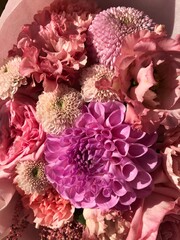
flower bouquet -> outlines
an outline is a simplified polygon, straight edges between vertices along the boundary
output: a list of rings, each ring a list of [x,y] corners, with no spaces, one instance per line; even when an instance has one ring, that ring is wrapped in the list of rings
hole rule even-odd
[[[169,37],[166,26],[154,20],[144,12],[131,6],[124,6],[120,4],[102,9],[98,1],[71,0],[39,1],[33,6],[26,0],[17,0],[13,6],[7,5],[7,10],[2,16],[1,33],[14,18],[16,27],[5,35],[1,34],[0,40],[4,47],[1,53],[0,84],[0,227],[0,239],[14,240],[18,239],[45,240],[78,240],[83,239],[96,240],[180,240],[180,36]],[[27,15],[23,12],[27,6]],[[18,16],[20,8],[24,10]]]

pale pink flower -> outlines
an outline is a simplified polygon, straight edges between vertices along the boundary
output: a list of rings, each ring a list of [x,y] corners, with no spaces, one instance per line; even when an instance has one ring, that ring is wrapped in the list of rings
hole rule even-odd
[[[34,215],[34,219],[33,221],[36,225],[37,229],[40,226],[45,226],[51,228],[59,228],[63,226],[67,222],[71,221],[75,209],[68,200],[63,199],[54,189],[49,189],[43,194],[33,194],[28,196],[24,196],[22,199],[25,207],[28,208],[32,209]]]
[[[16,197],[14,197],[15,193],[15,188],[11,181],[5,178],[6,179],[1,178],[0,181],[0,237],[4,237],[8,234],[10,230],[10,226],[12,221],[12,214],[14,207],[16,203]]]
[[[167,128],[174,127],[179,123],[179,115],[178,111],[180,102],[180,69],[179,65],[180,59],[180,39],[178,35],[175,39],[168,38],[163,34],[158,34],[154,32],[150,32],[146,30],[143,30],[126,36],[122,44],[121,55],[118,56],[115,64],[116,68],[116,72],[119,76],[119,82],[121,93],[122,94],[123,92],[125,101],[132,105],[137,116],[146,131],[151,131],[156,128],[160,123]]]
[[[116,7],[112,7],[102,11],[96,15],[91,24],[88,30],[88,41],[87,41],[89,53],[93,60],[96,61],[113,69],[116,58],[121,52],[121,47],[124,37],[129,34],[137,31],[141,29],[146,29],[153,30],[155,25],[152,20],[146,15],[142,12],[136,9],[128,7],[123,7],[120,6]]]
[[[115,210],[111,210],[91,209],[84,209],[83,214],[84,217],[86,221],[86,229],[84,235],[84,239],[88,237],[88,239],[114,240],[118,239],[125,240],[127,236],[130,226],[130,219],[125,219],[122,213],[120,212]]]
[[[22,94],[17,94],[13,100],[5,101],[0,102],[0,132],[1,138],[0,153],[1,151],[0,160],[0,178],[13,176],[14,172],[14,169],[18,161],[24,160],[28,159],[37,160],[41,157],[44,148],[45,134],[40,126],[36,120],[35,115],[35,101],[33,98],[26,96]]]
[[[102,65],[95,64],[90,67],[86,68],[82,71],[81,78],[81,86],[82,84],[81,90],[84,101],[89,102],[93,100],[105,101],[119,99],[118,94],[117,96],[116,92],[111,90],[115,79],[115,75],[113,71],[109,70],[106,66]]]
[[[180,207],[178,197],[179,199],[179,194],[178,190],[174,188],[173,184],[170,183],[168,179],[163,172],[160,170],[156,172],[154,180],[155,184],[154,189],[151,195],[143,200],[142,201],[137,208],[134,215],[130,225],[130,229],[126,240],[143,240],[147,239],[152,240],[157,240],[158,231],[161,231],[161,236],[163,236],[163,233],[161,229],[161,224],[166,220],[166,216],[172,214],[176,215],[175,218],[179,219],[180,213]],[[175,236],[173,232],[173,227],[172,229],[170,225],[171,231],[171,236],[175,237],[169,238],[174,240],[179,240]],[[172,224],[179,226],[175,220],[170,220]],[[163,228],[164,233],[167,231]],[[168,238],[162,238],[163,240]]]
[[[164,152],[165,156],[164,157],[164,166],[166,173],[168,177],[174,184],[176,188],[180,190],[180,143],[175,146],[171,146],[166,148]]]

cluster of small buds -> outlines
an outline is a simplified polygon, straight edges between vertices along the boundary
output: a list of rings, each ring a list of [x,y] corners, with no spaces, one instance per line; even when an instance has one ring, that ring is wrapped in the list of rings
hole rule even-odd
[[[40,232],[39,237],[40,235],[40,240],[61,240],[81,240],[82,238],[84,227],[81,223],[73,221],[66,224],[61,228],[57,229],[52,229],[44,227],[40,227]]]
[[[28,227],[29,222],[27,221],[28,215],[24,215],[23,211],[23,207],[20,199],[18,199],[17,203],[14,209],[14,214],[12,220],[12,225],[10,227],[10,231],[7,237],[6,236],[6,240],[19,240],[22,235],[24,230]]]

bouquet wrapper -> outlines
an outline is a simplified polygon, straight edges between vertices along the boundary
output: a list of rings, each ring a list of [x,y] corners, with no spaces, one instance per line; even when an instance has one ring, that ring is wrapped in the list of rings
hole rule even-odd
[[[1,48],[0,55],[0,65],[2,65],[3,61],[7,56],[8,50],[12,48],[13,43],[15,43],[19,32],[20,32],[22,26],[27,23],[31,23],[34,15],[38,10],[42,9],[50,4],[54,0],[33,0],[33,5],[31,0],[8,0],[6,7],[0,19],[0,44]],[[106,8],[112,6],[119,6],[117,5],[125,6],[134,7],[145,12],[158,23],[165,24],[169,35],[175,35],[179,32],[180,28],[180,16],[177,11],[180,10],[180,1],[178,0],[165,1],[165,0],[113,0],[112,1],[106,0],[96,0],[100,6]]]

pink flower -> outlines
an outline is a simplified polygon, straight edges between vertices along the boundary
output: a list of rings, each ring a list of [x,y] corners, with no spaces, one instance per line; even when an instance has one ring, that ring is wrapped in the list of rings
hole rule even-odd
[[[167,147],[164,152],[165,153],[164,166],[166,173],[171,182],[175,184],[174,185],[180,192],[180,142],[178,145],[174,146]]]
[[[15,193],[15,188],[10,180],[4,179],[0,179],[0,235],[1,239],[7,235],[9,233],[12,217],[13,208],[14,208],[16,202],[15,199],[17,198],[13,197]]]
[[[58,4],[52,5],[50,9],[46,9],[34,16],[34,22],[24,26],[18,38],[18,43],[10,53],[10,55],[14,55],[18,54],[22,55],[22,61],[20,67],[20,73],[25,77],[32,76],[35,81],[40,83],[42,80],[45,91],[50,91],[55,89],[58,82],[66,80],[73,84],[73,81],[77,79],[78,70],[86,65],[87,59],[85,47],[86,35],[86,31],[92,20],[92,15],[90,11],[94,12],[96,8],[91,8],[89,4],[83,4],[83,1],[78,1],[78,5],[74,0],[68,1],[61,0],[63,1],[58,1]],[[84,7],[84,11],[80,10],[81,2]],[[69,11],[74,5],[73,13]],[[67,7],[72,3],[72,7]]]
[[[179,197],[179,193],[169,181],[163,172],[157,171],[155,178],[155,185],[154,190],[150,196],[144,199],[138,207],[135,213],[131,223],[130,230],[128,236],[126,240],[146,240],[144,239],[152,240],[156,240],[159,231],[162,237],[164,232],[165,234],[166,229],[162,229],[162,225],[167,218],[168,218],[172,225],[177,223],[173,220],[172,222],[168,216],[171,214],[174,214],[175,218],[179,219],[180,215],[180,206],[178,198]],[[168,239],[178,240],[180,238],[175,238],[162,238],[163,240]],[[173,227],[171,230],[171,234],[173,234]]]
[[[84,217],[86,221],[86,227],[84,235],[84,239],[95,239],[111,240],[120,239],[125,240],[129,230],[130,224],[130,219],[126,219],[121,212],[114,210],[105,210],[103,211],[99,209],[84,209],[83,214]]]
[[[115,64],[117,73],[119,76],[120,91],[124,94],[124,100],[132,105],[137,116],[146,131],[152,131],[153,125],[155,129],[160,123],[168,128],[179,124],[179,114],[178,112],[180,100],[180,68],[179,64],[180,58],[180,37],[178,36],[174,39],[167,38],[163,33],[159,34],[145,30],[143,30],[126,36],[122,44],[121,55],[118,56]]]
[[[38,123],[35,118],[35,100],[32,98],[21,94],[15,96],[13,100],[6,101],[1,101],[0,106],[0,134],[1,138],[0,153],[1,151],[0,160],[0,178],[9,177],[14,174],[14,168],[17,162],[17,161],[29,159],[34,160],[38,160],[42,154],[44,146],[45,134],[42,130],[41,126]]]
[[[51,228],[59,228],[69,221],[71,221],[75,208],[71,205],[69,201],[64,199],[53,189],[49,189],[43,194],[34,194],[27,196],[27,195],[23,197],[22,201],[23,201],[25,207],[28,208],[32,209],[34,215],[34,219],[33,221],[36,225],[36,227],[43,226]]]

